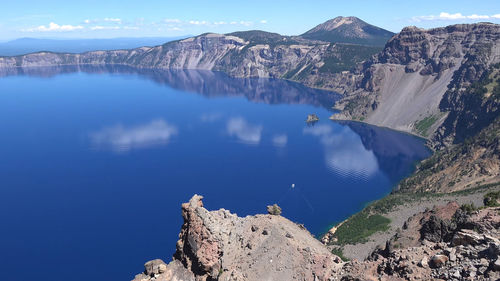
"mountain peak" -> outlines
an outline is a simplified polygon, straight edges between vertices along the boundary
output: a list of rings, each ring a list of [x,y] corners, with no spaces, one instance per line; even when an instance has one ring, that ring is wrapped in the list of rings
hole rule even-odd
[[[339,16],[327,21],[315,27],[314,29],[321,30],[319,29],[331,31],[332,30],[338,28],[343,25],[349,25],[355,23],[363,22],[364,23],[363,21],[356,17],[351,16],[347,17]]]
[[[365,45],[383,46],[394,34],[394,33],[378,27],[371,25],[356,17],[352,16],[347,17],[339,16],[318,25],[300,36],[307,39],[326,41],[334,43],[349,43]]]

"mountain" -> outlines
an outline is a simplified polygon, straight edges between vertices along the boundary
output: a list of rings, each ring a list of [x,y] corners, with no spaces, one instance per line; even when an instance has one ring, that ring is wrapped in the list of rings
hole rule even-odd
[[[342,17],[340,16],[327,21],[313,28],[300,36],[305,39],[318,40],[335,43],[339,42],[342,43],[348,43],[378,46],[384,46],[387,41],[395,34],[389,31],[369,24],[356,17]]]
[[[343,94],[343,99],[335,105],[342,112],[332,117],[336,119],[358,120],[420,135],[430,139],[434,148],[444,147],[460,142],[488,125],[498,113],[498,97],[490,94],[492,85],[487,85],[487,91],[481,95],[472,95],[468,89],[491,71],[491,67],[500,61],[498,53],[500,42],[500,25],[487,23],[457,25],[427,30],[411,27],[406,28],[389,40],[384,48],[338,43],[323,42],[259,31],[254,31],[220,34],[209,33],[152,47],[144,47],[128,50],[98,51],[75,54],[66,54],[43,52],[14,57],[0,57],[0,68],[63,65],[125,65],[143,68],[170,69],[199,69],[221,71],[235,77],[270,77],[294,80],[310,86],[333,90]]]
[[[127,50],[95,51],[78,54],[45,52],[41,52],[13,57],[0,57],[0,68],[22,66],[22,67],[90,64],[118,64],[145,68],[168,69],[197,69],[221,71],[235,77],[264,77],[283,78],[302,82],[307,85],[337,90],[336,85],[344,87],[351,79],[332,74],[353,70],[357,63],[367,59],[381,49],[375,47],[345,44],[336,44],[314,41],[259,31],[250,31],[227,34],[219,34],[209,33],[181,40],[173,41],[156,47],[144,47]],[[341,83],[335,79],[346,79]],[[337,89],[344,91],[342,87]]]
[[[0,43],[0,56],[13,56],[26,54],[36,52],[45,51],[65,53],[80,53],[90,51],[100,50],[131,49],[146,46],[154,46],[166,43],[167,42],[186,38],[187,36],[181,37],[150,37],[128,38],[94,39],[48,39],[26,38],[22,38],[10,41]]]
[[[499,114],[498,107],[500,101],[497,95],[492,94],[498,71],[495,66],[500,62],[498,51],[500,44],[500,25],[485,23],[468,25],[464,24],[426,30],[413,27],[407,27],[389,41],[382,52],[365,62],[354,76],[356,87],[345,93],[343,100],[335,106],[342,112],[332,117],[336,119],[359,120],[372,124],[409,132],[430,138],[432,147],[439,148],[461,142],[485,127]],[[477,93],[474,89],[483,78],[488,87]]]
[[[388,127],[417,134],[428,138],[428,145],[439,151],[435,155],[418,166],[416,173],[399,184],[399,192],[452,192],[477,187],[484,184],[499,182],[500,178],[500,159],[498,155],[500,112],[500,26],[495,24],[482,23],[470,25],[457,25],[427,30],[411,27],[405,28],[388,42],[384,50],[361,65],[354,77],[357,87],[352,91],[344,94],[343,99],[335,105],[341,112],[333,115],[332,119],[360,120],[371,124]]]

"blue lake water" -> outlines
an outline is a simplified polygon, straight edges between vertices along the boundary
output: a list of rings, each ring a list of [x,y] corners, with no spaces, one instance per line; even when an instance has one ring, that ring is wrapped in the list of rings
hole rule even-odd
[[[225,208],[242,216],[266,212],[266,205],[278,203],[288,219],[304,224],[314,234],[322,233],[333,222],[342,220],[361,209],[366,202],[381,198],[402,178],[411,172],[415,162],[430,155],[422,139],[390,130],[357,123],[339,123],[328,120],[337,94],[304,87],[296,83],[270,79],[237,79],[218,73],[198,71],[156,71],[117,67],[64,67],[1,70],[0,86],[0,279],[9,281],[48,280],[129,280],[143,270],[142,263],[153,258],[171,259],[182,222],[179,206],[196,193],[204,196],[207,209]],[[304,121],[309,113],[316,113],[321,121],[308,126]]]

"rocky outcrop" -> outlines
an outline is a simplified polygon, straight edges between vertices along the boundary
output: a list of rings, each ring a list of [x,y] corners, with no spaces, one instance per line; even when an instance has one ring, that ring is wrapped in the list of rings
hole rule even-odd
[[[497,280],[500,276],[500,220],[499,209],[493,207],[476,210],[465,210],[456,203],[452,202],[415,215],[406,221],[401,231],[388,241],[385,249],[376,250],[367,260],[343,262],[301,226],[294,223],[281,216],[273,215],[256,215],[242,218],[223,209],[216,211],[209,211],[204,208],[201,196],[195,195],[189,202],[182,205],[183,224],[177,245],[177,250],[171,262],[167,264],[157,259],[146,263],[144,272],[136,276],[134,281],[207,280],[425,280],[435,279],[456,280]]]
[[[182,205],[182,214],[184,221],[177,244],[177,249],[173,261],[166,265],[162,262],[157,260],[147,263],[145,272],[136,276],[135,281],[144,280],[292,280],[296,279],[305,280],[326,280],[341,267],[341,260],[330,252],[303,227],[277,215],[259,215],[242,218],[223,209],[216,211],[209,211],[204,208],[201,196],[195,195],[189,202]]]
[[[319,121],[319,117],[315,114],[308,114],[306,121],[308,123],[313,123]]]
[[[454,201],[444,206],[439,206],[411,217],[404,225],[401,231],[394,236],[387,244],[385,249],[375,251],[370,258],[365,261],[345,265],[344,269],[351,280],[365,276],[365,269],[370,269],[373,274],[378,274],[379,280],[428,280],[432,279],[447,280],[498,280],[500,272],[495,264],[499,263],[500,235],[500,217],[496,208],[488,208],[467,213],[460,208]]]

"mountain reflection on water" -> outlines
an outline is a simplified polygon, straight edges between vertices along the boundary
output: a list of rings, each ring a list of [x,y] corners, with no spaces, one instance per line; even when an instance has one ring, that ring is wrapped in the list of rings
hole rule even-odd
[[[63,74],[82,72],[92,74],[129,74],[137,75],[142,78],[151,80],[157,83],[181,90],[196,93],[208,97],[246,97],[249,101],[270,104],[306,104],[323,107],[329,110],[341,96],[331,91],[309,88],[298,83],[279,79],[255,78],[233,78],[221,72],[216,72],[201,70],[171,70],[136,68],[127,66],[115,65],[105,65],[99,66],[89,65],[69,66],[14,68],[0,68],[0,77],[25,75],[30,76],[48,78]]]

